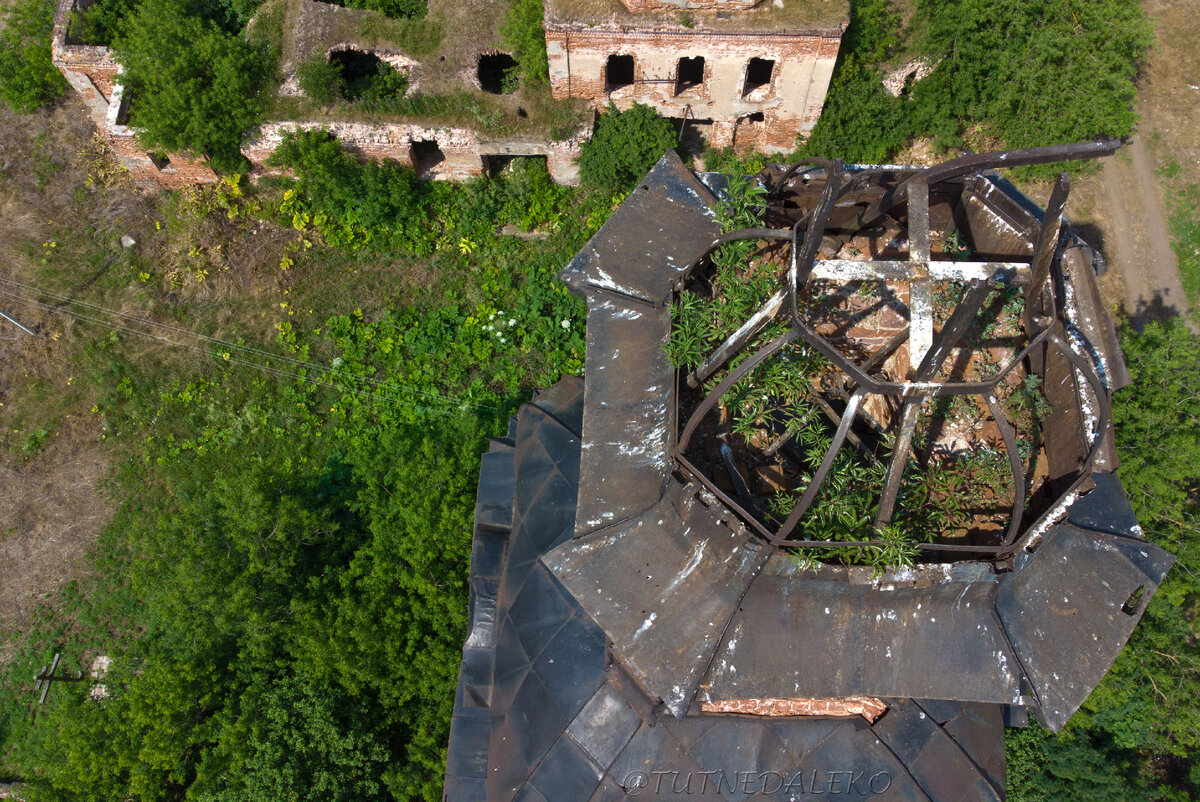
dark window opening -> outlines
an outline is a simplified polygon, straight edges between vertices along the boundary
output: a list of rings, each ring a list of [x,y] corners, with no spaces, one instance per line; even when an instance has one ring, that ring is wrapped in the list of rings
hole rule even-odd
[[[410,158],[414,168],[420,177],[426,177],[431,170],[446,159],[435,140],[420,140],[411,142],[410,151]]]
[[[766,120],[763,112],[754,112],[746,117],[748,123],[762,123]]]
[[[751,58],[747,69],[743,95],[747,95],[754,91],[770,84],[775,61],[761,58]]]
[[[634,58],[630,55],[612,55],[608,57],[605,71],[606,81],[606,90],[610,92],[634,83]]]
[[[351,49],[334,51],[329,57],[330,62],[338,67],[344,81],[348,84],[378,75],[380,71],[381,60],[373,54]]]
[[[133,95],[129,87],[125,87],[121,95],[120,101],[115,119],[115,125],[124,126],[129,124],[130,109],[133,99]]]
[[[502,174],[521,177],[527,179],[533,174],[538,173],[548,175],[546,156],[525,155],[485,154],[481,156],[483,164],[483,174],[487,177],[495,177]]]
[[[333,82],[334,92],[339,91],[345,99],[351,102],[362,101],[373,106],[394,97],[403,96],[407,89],[407,78],[374,54],[352,49],[330,52],[329,63],[337,68],[341,80]]]
[[[479,58],[478,65],[478,78],[483,91],[495,94],[510,94],[516,90],[517,77],[516,73],[517,63],[513,57],[507,54],[500,53],[484,55]]]
[[[694,155],[701,155],[707,148],[707,143],[711,138],[713,119],[697,119],[690,117],[684,118],[674,117],[670,119],[675,128],[679,146],[684,152]]]
[[[681,58],[678,63],[676,86],[676,94],[680,94],[692,88],[703,84],[704,76],[704,57],[695,57],[693,58]]]

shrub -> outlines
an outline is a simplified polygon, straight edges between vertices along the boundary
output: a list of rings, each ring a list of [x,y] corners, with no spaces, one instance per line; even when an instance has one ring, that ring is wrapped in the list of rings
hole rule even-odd
[[[378,228],[380,239],[406,230],[418,236],[422,228],[420,187],[414,171],[409,167],[392,162],[382,164],[372,161],[361,163],[343,149],[339,140],[327,131],[316,130],[288,132],[267,163],[294,169],[298,177],[296,193],[310,200],[311,209],[346,226],[364,229]]]
[[[375,71],[371,73],[346,82],[344,96],[352,102],[357,102],[370,111],[400,111],[402,106],[400,102],[404,97],[408,87],[406,76],[380,60]]]
[[[500,29],[500,34],[504,43],[511,49],[517,62],[520,79],[528,85],[546,84],[549,80],[545,38],[543,24],[543,5],[541,0],[515,0],[510,8]]]
[[[133,14],[135,7],[135,0],[96,0],[84,10],[72,13],[70,23],[70,31],[73,38],[85,44],[92,45],[109,46],[116,37],[125,20]]]
[[[659,116],[653,108],[635,103],[628,111],[620,112],[611,102],[608,111],[598,119],[594,136],[583,146],[579,162],[582,182],[586,185],[617,192],[629,189],[641,179],[666,151],[677,146],[675,126],[668,120]]]
[[[29,113],[49,103],[66,91],[68,85],[51,60],[50,37],[53,25],[54,5],[44,0],[25,0],[7,9],[0,32],[0,95],[17,113]]]
[[[301,63],[297,71],[298,83],[304,94],[317,104],[326,106],[331,105],[345,94],[345,82],[338,66],[322,55],[315,55]]]

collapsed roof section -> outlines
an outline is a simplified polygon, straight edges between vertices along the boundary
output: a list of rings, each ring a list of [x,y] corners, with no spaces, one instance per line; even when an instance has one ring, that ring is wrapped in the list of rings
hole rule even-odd
[[[1062,217],[1064,181],[1044,214],[984,167],[1111,151],[1112,143],[974,157],[933,168],[853,168],[834,163],[768,173],[766,228],[722,234],[714,210],[727,189],[721,176],[695,176],[668,153],[564,271],[564,280],[588,302],[588,350],[584,382],[569,378],[522,409],[509,434],[483,459],[472,565],[472,629],[464,653],[447,770],[446,799],[616,799],[643,781],[663,783],[720,772],[791,777],[842,769],[889,777],[889,794],[912,799],[989,799],[1003,796],[1003,725],[1019,722],[1026,709],[1057,731],[1083,702],[1120,651],[1174,558],[1143,539],[1116,476],[1108,398],[1126,379],[1114,332],[1096,293],[1094,253],[1071,234]],[[907,477],[958,447],[922,429],[939,422],[929,409],[943,396],[979,398],[974,415],[991,414],[988,447],[1003,453],[1011,474],[994,510],[919,538],[916,565],[883,571],[829,559],[848,539],[813,541],[795,537],[826,502],[817,490],[842,448],[869,454],[880,466],[870,533],[887,528],[888,497],[899,510]],[[777,421],[765,414],[740,441],[706,418],[754,359],[765,365],[780,338],[806,346],[824,359],[811,385],[830,435],[808,470],[781,474],[794,503],[772,518],[749,471]],[[667,360],[674,300],[705,289],[715,247],[742,239],[756,243],[755,264],[778,267],[779,292],[698,364],[677,369]],[[1034,444],[1022,449],[998,399],[1007,376],[1018,372],[1045,387],[1045,414],[1027,417]],[[973,375],[974,351],[999,347],[969,332],[991,324],[988,297],[1004,285],[1023,299],[1003,352],[989,371]],[[956,261],[930,245],[930,232],[953,230],[971,252]],[[903,318],[886,338],[869,320],[885,306]],[[750,797],[709,786],[712,800]],[[829,312],[840,304],[853,306],[845,320]],[[869,549],[876,534],[849,544]],[[950,298],[940,311],[927,296]]]

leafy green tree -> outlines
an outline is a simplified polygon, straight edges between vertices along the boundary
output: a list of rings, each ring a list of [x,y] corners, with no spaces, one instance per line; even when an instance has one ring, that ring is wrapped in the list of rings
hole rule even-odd
[[[360,720],[371,715],[336,688],[319,687],[302,674],[284,677],[268,689],[263,683],[255,686],[256,697],[252,702],[262,713],[250,733],[246,761],[228,777],[229,785],[210,798],[240,802],[258,802],[268,800],[304,800],[308,802],[353,802],[384,797],[381,778],[392,756],[377,734],[361,727]]]
[[[392,162],[381,163],[370,160],[362,163],[345,151],[337,137],[322,129],[289,131],[269,160],[271,164],[293,168],[298,176],[297,191],[311,200],[316,209],[348,224],[371,228],[418,228],[422,218],[420,186],[412,168]]]
[[[133,15],[138,0],[96,0],[85,9],[71,13],[70,29],[72,36],[82,43],[87,45],[108,46],[112,44],[126,19]]]
[[[29,113],[41,108],[66,92],[68,84],[51,60],[50,38],[53,25],[54,4],[43,0],[24,0],[8,8],[0,25],[0,95],[17,113]]]
[[[345,82],[344,96],[347,100],[361,104],[363,108],[372,111],[383,111],[400,110],[400,103],[408,89],[408,77],[380,59],[372,72]]]
[[[1114,424],[1118,435],[1124,484],[1139,515],[1143,520],[1178,525],[1195,500],[1200,478],[1200,383],[1200,338],[1190,332],[1181,319],[1175,318],[1163,323],[1151,322],[1139,333],[1129,331],[1122,341],[1127,365],[1132,378],[1131,386],[1117,394],[1114,406]]]
[[[521,81],[530,86],[546,84],[549,80],[545,36],[543,25],[543,5],[541,0],[514,0],[500,29],[500,34],[505,44],[510,48],[517,63]]]
[[[390,712],[392,735],[404,759],[398,761],[390,778],[390,788],[398,797],[437,800],[445,761],[444,751],[467,616],[465,601],[474,487],[478,472],[471,469],[482,446],[483,422],[471,416],[452,416],[384,431],[373,441],[362,441],[351,460],[361,468],[365,483],[353,507],[370,522],[371,544],[357,553],[341,581],[344,594],[338,606],[306,607],[302,613],[306,634],[305,653],[315,670],[355,694],[368,693]],[[404,453],[403,463],[388,456]]]
[[[594,135],[589,141],[583,144],[579,161],[581,180],[584,184],[615,192],[630,190],[668,150],[676,147],[678,143],[675,127],[670,121],[658,115],[652,107],[637,103],[625,111],[620,111],[610,102],[608,110],[598,118]]]
[[[1075,729],[1055,735],[1035,723],[1024,729],[1007,731],[1005,736],[1007,797],[1010,802],[1121,802],[1132,799],[1148,799],[1156,796],[1152,786],[1139,772],[1139,757],[1136,752],[1116,750],[1088,732]]]
[[[140,0],[96,0],[71,16],[71,34],[84,44],[110,46],[127,28],[128,22],[135,14]],[[261,0],[205,0],[194,9],[203,17],[216,24],[227,33],[239,34],[243,31],[260,4]]]
[[[191,151],[208,157],[212,166],[223,173],[243,170],[246,163],[240,151],[241,134],[260,120],[263,107],[258,96],[272,67],[269,53],[224,30],[219,24],[205,17],[198,0],[143,0],[112,47],[124,70],[123,81],[131,97],[129,123],[141,129],[140,137],[146,146],[172,151]]]

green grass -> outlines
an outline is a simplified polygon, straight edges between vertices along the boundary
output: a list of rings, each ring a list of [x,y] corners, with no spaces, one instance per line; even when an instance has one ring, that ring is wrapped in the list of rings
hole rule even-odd
[[[1168,201],[1169,209],[1168,220],[1171,236],[1171,246],[1176,255],[1180,279],[1187,299],[1194,306],[1200,305],[1200,210],[1200,185],[1182,185],[1170,191]]]
[[[282,211],[290,180],[251,189],[232,182],[152,197],[105,225],[96,216],[120,206],[123,191],[67,186],[51,233],[21,247],[20,280],[81,300],[223,339],[229,344],[171,335],[201,352],[170,347],[90,323],[54,329],[64,350],[55,360],[34,365],[6,398],[4,457],[19,462],[52,442],[58,398],[74,413],[89,407],[114,459],[116,517],[100,536],[84,581],[49,594],[36,619],[0,638],[0,780],[32,783],[48,799],[150,798],[132,788],[167,788],[170,770],[121,750],[148,747],[189,768],[215,748],[238,762],[227,774],[183,778],[228,799],[236,784],[277,771],[325,771],[344,786],[326,798],[434,798],[439,792],[449,711],[466,613],[466,554],[478,453],[531,391],[582,365],[582,307],[557,280],[557,273],[613,208],[612,197],[554,186],[536,164],[524,163],[497,179],[417,186],[429,217],[421,226],[419,254],[383,235],[332,246],[322,235],[351,219],[315,223],[321,204],[293,193],[289,209],[304,209],[305,223]],[[360,763],[267,765],[254,757],[275,752],[239,727],[274,737],[261,708],[267,704],[303,730],[315,719],[289,715],[297,696],[275,691],[281,670],[301,681],[305,693],[359,713],[296,734],[303,743],[322,737],[365,745],[370,773]],[[111,654],[125,669],[108,681],[114,702],[99,706],[84,700],[90,683],[60,683],[39,710],[31,678],[57,650],[67,671],[86,670],[95,654]],[[289,375],[258,371],[223,358],[241,342],[265,352],[259,362]],[[551,231],[543,242],[494,235],[505,222]],[[198,726],[163,739],[160,711]],[[260,545],[280,524],[294,529],[261,560]],[[423,601],[397,615],[394,595]],[[242,626],[265,608],[271,627]],[[54,184],[83,179],[69,165]],[[117,241],[127,230],[139,243],[127,251]],[[313,363],[302,376],[284,358]],[[195,608],[195,599],[215,600],[206,613]],[[218,701],[200,710],[196,694]],[[73,396],[60,392],[69,375]]]

